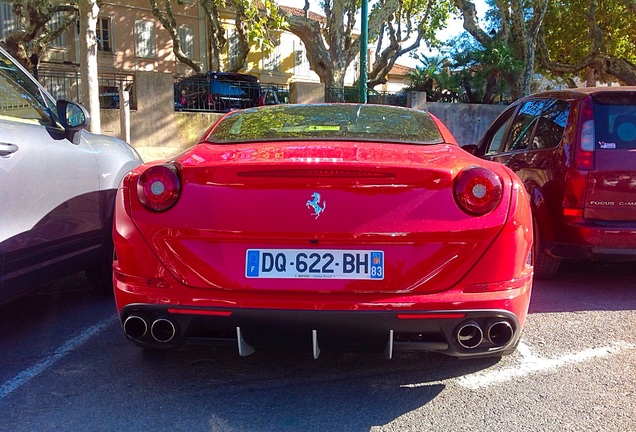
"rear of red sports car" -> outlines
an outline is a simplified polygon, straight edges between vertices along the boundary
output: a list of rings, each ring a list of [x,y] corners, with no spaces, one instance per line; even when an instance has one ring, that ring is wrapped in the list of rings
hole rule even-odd
[[[114,278],[116,303],[125,335],[140,346],[155,348],[175,348],[188,343],[233,344],[242,356],[261,348],[301,348],[318,356],[321,350],[382,350],[390,357],[398,350],[425,350],[457,356],[503,355],[515,350],[527,314],[532,282],[532,225],[527,196],[517,177],[504,166],[477,159],[459,148],[445,126],[427,113],[399,108],[368,105],[299,105],[258,108],[229,113],[208,131],[200,143],[170,161],[146,164],[126,176],[118,192],[114,232],[115,249]]]

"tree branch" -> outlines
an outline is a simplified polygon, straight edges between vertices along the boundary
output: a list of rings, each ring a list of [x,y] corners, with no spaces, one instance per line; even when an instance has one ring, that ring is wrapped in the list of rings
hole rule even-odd
[[[165,0],[165,15],[159,8],[156,0],[150,0],[150,7],[151,5],[153,15],[157,18],[164,28],[167,30],[171,37],[173,42],[173,52],[178,61],[187,65],[193,69],[196,73],[200,73],[203,68],[203,64],[194,60],[184,53],[181,47],[181,39],[178,31],[178,27],[172,7],[171,0]]]

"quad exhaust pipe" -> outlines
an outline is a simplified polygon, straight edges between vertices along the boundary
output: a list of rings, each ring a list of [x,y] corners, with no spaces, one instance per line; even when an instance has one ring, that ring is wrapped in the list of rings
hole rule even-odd
[[[148,330],[148,325],[145,319],[137,315],[131,315],[124,321],[123,328],[126,335],[133,339],[139,339],[143,338],[146,334]]]
[[[170,341],[175,337],[176,333],[176,328],[174,324],[169,319],[163,318],[157,318],[153,323],[151,327],[151,334],[154,339],[158,342],[162,343],[166,343]]]
[[[495,320],[489,324],[487,334],[488,339],[491,343],[497,347],[502,347],[508,344],[512,340],[514,333],[513,329],[509,322],[505,320]]]
[[[123,327],[125,334],[132,339],[140,340],[146,336],[150,331],[150,334],[155,341],[162,343],[170,342],[176,336],[177,332],[175,324],[169,319],[161,317],[157,319],[149,326],[148,322],[144,317],[133,314],[128,317],[124,322]]]
[[[489,321],[484,330],[477,321],[467,320],[461,323],[454,332],[454,338],[461,347],[468,350],[472,350],[481,346],[485,339],[496,348],[506,347],[514,337],[514,329],[508,320],[497,318]],[[148,321],[143,315],[132,314],[126,318],[123,324],[123,330],[128,337],[135,340],[141,340],[149,334],[155,342],[167,343],[173,340],[177,335],[177,327],[171,319],[164,317],[156,318],[150,326]],[[317,336],[313,334],[314,358],[320,354],[317,345]],[[240,329],[238,329],[239,351],[241,351],[241,339]]]
[[[456,339],[460,346],[467,349],[473,349],[478,347],[482,343],[483,339],[483,332],[481,328],[477,322],[471,320],[465,322],[457,329],[456,334]]]
[[[479,347],[484,340],[484,332],[478,323],[472,320],[468,320],[461,324],[455,332],[455,339],[461,347],[471,350]],[[489,322],[486,328],[486,338],[491,344],[498,348],[508,345],[514,336],[514,331],[511,325],[507,320],[501,319],[496,319]]]

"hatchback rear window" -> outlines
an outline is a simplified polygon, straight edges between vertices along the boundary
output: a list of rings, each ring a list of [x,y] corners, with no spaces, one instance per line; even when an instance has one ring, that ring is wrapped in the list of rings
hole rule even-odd
[[[412,144],[435,144],[443,142],[440,132],[431,117],[425,112],[403,108],[379,105],[338,104],[326,105],[281,105],[242,110],[231,113],[222,119],[208,138],[208,142],[217,143],[229,143],[255,141],[305,140],[328,140],[402,142]]]
[[[636,92],[608,92],[599,94],[594,96],[594,117],[595,123],[596,145],[596,149],[636,149]]]

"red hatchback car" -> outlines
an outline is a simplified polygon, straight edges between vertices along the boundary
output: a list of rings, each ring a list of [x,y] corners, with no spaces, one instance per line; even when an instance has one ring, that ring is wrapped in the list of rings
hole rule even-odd
[[[325,104],[260,107],[228,113],[207,131],[198,144],[169,161],[148,163],[127,176],[118,192],[114,232],[116,255],[114,265],[115,298],[124,333],[136,344],[148,348],[175,348],[187,343],[234,344],[242,356],[261,348],[292,347],[307,350],[317,357],[321,350],[383,350],[390,359],[395,350],[426,350],[457,356],[503,355],[515,350],[527,314],[532,284],[532,227],[528,196],[516,175],[503,165],[478,159],[462,150],[443,124],[426,112],[378,105]]]
[[[534,269],[536,278],[549,278],[555,275],[562,259],[579,259],[621,261],[625,260],[636,261],[636,87],[598,87],[540,93],[521,99],[504,111],[494,122],[476,147],[466,149],[480,157],[505,164],[521,178],[530,196],[535,223],[535,246]]]

